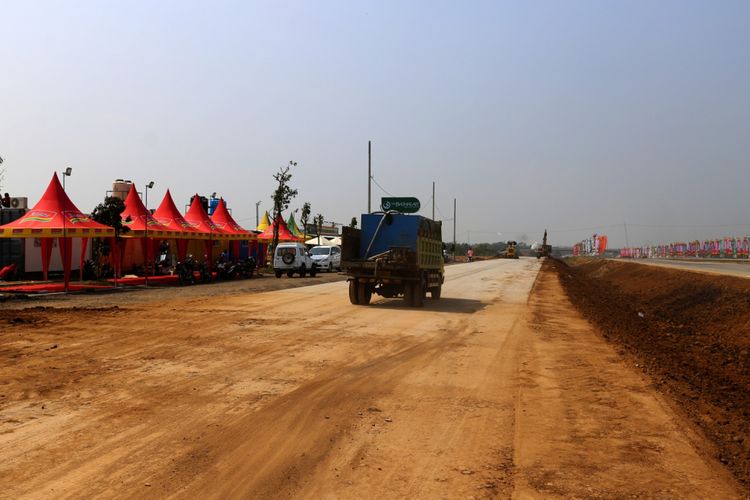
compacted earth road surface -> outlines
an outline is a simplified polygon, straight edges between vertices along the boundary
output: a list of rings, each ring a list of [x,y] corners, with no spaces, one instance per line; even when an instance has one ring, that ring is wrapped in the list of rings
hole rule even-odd
[[[375,298],[370,306],[351,306],[342,276],[327,276],[328,283],[264,292],[205,286],[201,295],[164,292],[67,298],[39,303],[6,303],[0,313],[0,497],[24,498],[121,497],[321,498],[648,497],[740,498],[748,493],[713,455],[711,445],[630,360],[605,339],[569,302],[557,270],[534,259],[485,261],[449,266],[442,298],[417,309],[405,307],[402,300]],[[286,278],[266,283],[300,284],[303,280]]]

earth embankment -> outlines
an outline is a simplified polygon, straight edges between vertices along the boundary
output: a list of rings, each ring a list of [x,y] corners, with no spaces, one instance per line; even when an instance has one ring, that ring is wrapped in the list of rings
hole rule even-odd
[[[591,322],[595,324],[606,339],[619,347],[622,353],[633,357],[635,364],[649,375],[655,387],[671,397],[679,411],[684,413],[716,447],[706,452],[716,456],[746,486],[750,485],[750,279],[712,275],[612,261],[588,259],[575,259],[565,262],[557,261],[553,263],[571,300]]]

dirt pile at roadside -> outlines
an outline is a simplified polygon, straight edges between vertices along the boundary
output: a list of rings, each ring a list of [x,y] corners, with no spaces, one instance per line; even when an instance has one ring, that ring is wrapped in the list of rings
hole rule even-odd
[[[555,267],[570,298],[588,319],[598,326],[603,336],[634,357],[639,367],[649,374],[657,388],[669,394],[681,409],[716,446],[717,458],[728,467],[745,486],[750,487],[750,279],[708,275],[621,262],[581,259],[566,263],[555,260],[546,264]]]

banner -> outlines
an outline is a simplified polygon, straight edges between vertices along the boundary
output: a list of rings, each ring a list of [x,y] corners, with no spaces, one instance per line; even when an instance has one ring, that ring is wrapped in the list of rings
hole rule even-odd
[[[600,256],[606,251],[608,239],[606,235],[600,235],[594,234],[592,237],[573,245],[573,256]]]

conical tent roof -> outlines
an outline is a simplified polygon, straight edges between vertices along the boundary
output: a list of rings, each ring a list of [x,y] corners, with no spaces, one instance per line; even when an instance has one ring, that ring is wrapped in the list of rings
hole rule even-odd
[[[256,229],[257,231],[264,232],[270,225],[270,220],[269,215],[267,211],[265,211]]]
[[[226,206],[226,202],[221,198],[211,217],[214,224],[219,228],[223,230],[244,238],[241,239],[256,239],[256,234],[246,230],[239,226],[232,217]]]
[[[228,232],[221,229],[214,224],[203,207],[201,203],[199,195],[196,194],[193,198],[191,205],[184,217],[184,218],[194,229],[203,233],[208,233],[210,239],[228,239],[232,235]]]
[[[302,232],[297,225],[294,216],[293,212],[287,221],[287,225],[291,233],[295,236],[299,238],[303,238],[303,234]]]
[[[258,239],[268,241],[273,241],[273,231],[274,225],[278,225],[279,229],[279,241],[296,241],[299,239],[290,232],[283,219],[280,215],[275,219],[274,224],[269,225],[264,232],[258,235]]]
[[[98,223],[79,210],[68,197],[59,181],[56,173],[54,173],[51,181],[41,199],[36,205],[20,218],[0,227],[0,237],[11,238],[33,237],[38,238],[61,237],[109,237],[114,236],[114,228]]]
[[[142,237],[146,235],[146,228],[148,228],[148,237],[174,237],[175,232],[159,223],[151,214],[143,204],[133,183],[125,200],[125,209],[121,215],[124,227],[128,227],[131,230],[123,235],[126,237]]]
[[[175,205],[169,190],[167,190],[161,203],[153,215],[154,219],[163,226],[171,230],[180,232],[184,237],[188,237],[194,239],[208,239],[209,235],[208,232],[204,233],[193,228],[184,218]]]

